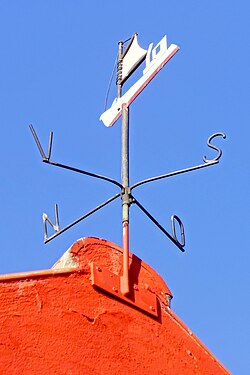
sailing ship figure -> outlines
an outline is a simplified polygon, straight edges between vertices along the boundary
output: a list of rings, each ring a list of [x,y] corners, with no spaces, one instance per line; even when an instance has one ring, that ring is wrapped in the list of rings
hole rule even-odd
[[[184,251],[185,239],[184,226],[180,218],[176,215],[171,215],[171,225],[172,233],[168,232],[146,209],[133,195],[134,190],[140,186],[158,180],[163,179],[188,172],[218,164],[222,154],[222,150],[210,142],[218,136],[226,138],[225,134],[221,132],[216,133],[210,136],[207,142],[208,147],[214,149],[218,154],[212,159],[203,158],[204,163],[194,166],[146,179],[138,182],[131,186],[129,182],[129,108],[131,104],[142,91],[165,65],[179,50],[179,46],[172,44],[168,47],[167,44],[167,38],[165,35],[155,47],[151,42],[147,50],[140,47],[138,43],[138,36],[136,32],[130,39],[128,45],[124,49],[124,42],[118,42],[117,75],[116,81],[117,87],[117,96],[110,107],[99,117],[106,127],[112,127],[120,117],[122,117],[121,134],[121,183],[111,178],[55,162],[50,159],[52,147],[53,132],[50,132],[47,156],[45,153],[34,129],[30,124],[31,131],[39,150],[43,162],[52,165],[106,181],[117,186],[120,191],[115,195],[85,214],[62,229],[59,226],[58,206],[55,204],[55,223],[50,219],[47,214],[43,214],[44,242],[47,243],[81,221],[120,197],[122,201],[123,252],[123,273],[119,281],[120,289],[115,291],[123,299],[129,298],[130,291],[129,274],[129,210],[131,205],[134,204],[183,252]],[[122,89],[123,85],[132,74],[145,61],[145,65],[142,76],[123,94]],[[47,223],[51,226],[55,232],[52,236],[48,236]],[[176,225],[179,225],[179,235],[176,234]],[[95,276],[95,270],[93,270],[93,280]]]

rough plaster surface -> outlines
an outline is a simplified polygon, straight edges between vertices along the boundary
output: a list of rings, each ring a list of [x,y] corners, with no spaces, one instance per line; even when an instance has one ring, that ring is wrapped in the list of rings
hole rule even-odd
[[[159,298],[159,319],[155,319],[93,288],[90,279],[90,262],[94,262],[117,274],[121,274],[122,251],[119,247],[107,241],[93,238],[80,239],[68,250],[51,271],[7,276],[0,277],[0,375],[41,374],[65,374],[69,375],[96,374],[111,375],[140,374],[147,375],[158,374],[177,375],[181,374],[212,375],[229,374],[217,360],[182,323],[170,309],[164,295],[171,294],[163,280],[151,268],[134,256],[130,258],[131,271],[134,275],[133,279],[139,286],[146,283]],[[72,266],[72,272],[68,269]]]

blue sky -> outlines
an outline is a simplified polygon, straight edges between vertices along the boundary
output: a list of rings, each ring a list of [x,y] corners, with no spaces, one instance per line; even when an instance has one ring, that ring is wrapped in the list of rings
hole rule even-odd
[[[53,219],[53,205],[58,202],[60,221],[62,227],[118,192],[116,187],[101,181],[43,164],[28,127],[32,122],[45,149],[50,131],[54,131],[52,160],[109,176],[120,181],[120,121],[109,130],[98,121],[104,106],[105,94],[117,51],[117,41],[129,38],[134,32],[138,32],[140,45],[147,50],[150,41],[156,43],[167,33],[169,43],[178,44],[181,49],[130,107],[130,179],[132,184],[141,179],[200,164],[205,153],[211,160],[217,154],[206,146],[207,137],[216,132],[226,132],[227,139],[218,138],[213,142],[224,151],[219,165],[160,181],[138,188],[134,196],[170,231],[170,215],[177,214],[184,222],[186,237],[186,253],[181,253],[135,206],[131,207],[131,251],[148,263],[163,277],[174,295],[172,308],[189,327],[233,374],[246,375],[250,368],[249,355],[249,260],[249,161],[250,113],[249,109],[250,7],[247,1],[127,1],[121,4],[113,1],[2,1],[0,7],[1,58],[0,62],[1,186],[1,274],[49,268],[76,239],[88,236],[102,237],[121,245],[121,211],[119,199],[48,244],[44,246],[41,215],[44,211]],[[116,87],[112,85],[110,101],[116,96]]]

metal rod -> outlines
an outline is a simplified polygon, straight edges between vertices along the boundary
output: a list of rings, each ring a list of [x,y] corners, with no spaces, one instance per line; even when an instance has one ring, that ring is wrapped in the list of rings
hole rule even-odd
[[[164,227],[160,224],[159,223],[144,207],[133,197],[133,203],[135,203],[146,215],[169,239],[183,252],[185,251],[183,247],[180,243],[173,238]]]
[[[32,133],[34,139],[36,143],[38,148],[43,160],[47,158],[44,152],[39,140],[35,131],[31,123],[29,126],[29,127]],[[52,137],[50,134],[50,139],[52,139]]]
[[[125,205],[129,203],[129,194],[128,190],[129,186],[129,108],[124,105],[122,107],[122,121],[121,140],[122,138],[121,145],[121,173],[122,185],[124,189],[124,193],[123,202]],[[128,220],[128,216],[127,216],[124,211],[123,221]]]
[[[120,278],[120,288],[121,292],[124,296],[128,294],[130,290],[129,289],[129,225],[128,221],[127,221],[123,223],[123,274]]]
[[[102,208],[119,197],[120,195],[120,193],[119,193],[114,196],[110,198],[106,201],[100,205],[90,211],[73,222],[62,229],[51,236],[45,240],[44,241],[45,245],[47,243],[67,230],[78,223],[84,219]]]
[[[53,136],[53,132],[50,132],[49,142],[48,147],[48,156],[46,156],[36,133],[32,125],[29,126],[40,153],[42,157],[43,162],[52,165],[59,167],[79,173],[104,180],[116,185],[122,189],[123,187],[120,183],[115,180],[108,177],[93,173],[69,166],[59,163],[51,161],[50,159],[52,144]]]
[[[218,164],[219,162],[218,160],[215,160],[207,162],[203,164],[202,164],[192,167],[180,170],[179,170],[162,175],[150,178],[140,181],[135,184],[131,186],[130,190],[134,189],[139,186],[146,183],[162,179],[180,174],[192,171],[203,168],[213,165]]]
[[[47,158],[49,161],[51,154],[52,146],[53,136],[53,132],[50,132],[50,134],[48,146],[48,152],[47,156],[48,154]]]
[[[124,104],[122,107],[122,118],[121,141],[121,170],[122,190],[121,194],[122,200],[122,216],[123,238],[123,274],[120,279],[120,290],[123,295],[127,295],[129,292],[129,206],[130,202],[129,189],[129,110]],[[118,44],[118,54],[117,77],[117,81],[116,79],[118,93],[117,91],[118,98],[120,98],[122,94],[122,79],[123,47],[123,43],[121,40]]]
[[[121,292],[125,295],[129,293],[129,208],[130,204],[129,183],[129,109],[123,104],[122,111],[122,132],[121,136],[122,142],[121,147],[122,151],[121,160],[121,175],[123,188],[122,197],[122,215],[123,237],[123,275],[121,278]]]
[[[59,163],[55,162],[45,159],[43,159],[43,162],[51,165],[59,167],[76,172],[93,177],[107,181],[121,188],[122,190],[123,186],[120,183],[115,180],[105,176],[100,175],[90,172],[86,171],[76,168]]]

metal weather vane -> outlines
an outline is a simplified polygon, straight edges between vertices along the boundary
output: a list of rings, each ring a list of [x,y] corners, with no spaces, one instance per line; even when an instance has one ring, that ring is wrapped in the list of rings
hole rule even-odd
[[[130,39],[129,43],[124,50],[124,42],[118,42],[117,77],[116,82],[118,91],[117,96],[111,107],[104,112],[99,119],[103,122],[105,126],[110,127],[122,116],[121,135],[121,183],[111,178],[52,161],[51,156],[53,133],[50,132],[47,155],[45,153],[35,131],[31,124],[30,128],[42,158],[42,162],[85,175],[104,180],[119,187],[120,192],[115,195],[74,221],[62,229],[59,226],[58,206],[55,204],[55,223],[50,219],[47,214],[43,214],[44,238],[44,242],[47,243],[81,221],[115,200],[120,196],[122,201],[123,252],[123,274],[120,280],[120,292],[121,296],[126,296],[130,294],[129,275],[129,210],[131,205],[134,204],[171,240],[181,251],[184,251],[185,241],[184,227],[180,218],[176,215],[171,215],[171,223],[172,233],[170,234],[145,208],[133,195],[133,191],[143,184],[170,177],[214,165],[218,164],[222,153],[221,149],[211,143],[214,138],[219,136],[226,138],[226,134],[219,132],[210,136],[207,142],[208,147],[212,148],[217,152],[217,156],[212,159],[203,158],[204,163],[198,165],[153,177],[140,181],[131,186],[129,182],[129,106],[149,83],[165,65],[180,49],[177,45],[172,44],[167,48],[167,39],[165,35],[158,44],[153,48],[153,43],[150,44],[147,50],[139,47],[136,32]],[[144,60],[145,66],[142,76],[123,94],[122,89],[124,83],[133,73]],[[56,231],[53,235],[48,236],[47,223]],[[180,238],[178,239],[176,233],[176,222],[179,226]]]

